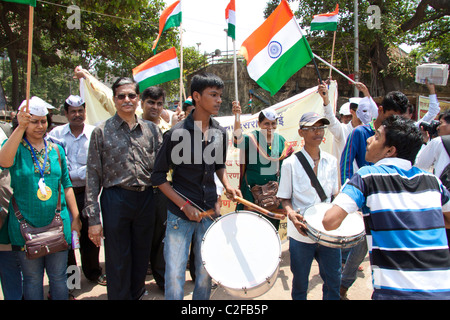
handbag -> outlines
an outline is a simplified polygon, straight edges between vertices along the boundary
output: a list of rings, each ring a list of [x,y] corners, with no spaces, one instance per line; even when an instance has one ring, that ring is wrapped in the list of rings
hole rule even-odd
[[[29,259],[34,259],[42,257],[49,254],[65,250],[66,250],[70,247],[65,239],[63,222],[60,214],[61,210],[61,181],[58,188],[58,200],[54,218],[49,225],[42,227],[33,227],[25,220],[19,209],[14,197],[11,198],[12,203],[15,214],[20,224],[20,230],[25,242],[25,247],[26,257]],[[56,151],[57,151],[60,165],[61,165],[61,160],[59,151],[57,146]]]
[[[306,158],[301,151],[300,151],[295,154],[304,168],[310,179],[312,185],[316,190],[321,200],[321,202],[324,202],[327,198],[323,189],[321,185],[308,162]]]

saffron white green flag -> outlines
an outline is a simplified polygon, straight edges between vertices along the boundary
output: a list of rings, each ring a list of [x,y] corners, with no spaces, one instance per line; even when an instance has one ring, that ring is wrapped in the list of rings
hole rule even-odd
[[[180,67],[175,48],[173,47],[156,55],[146,61],[133,69],[133,76],[135,81],[139,83],[139,88],[141,92],[151,86],[156,85],[179,78],[180,76]]]
[[[226,8],[225,13],[226,20],[228,24],[227,35],[230,37],[235,40],[236,19],[235,1],[236,0],[230,0],[230,1]]]
[[[334,12],[316,15],[314,16],[312,21],[311,23],[310,30],[317,30],[336,31],[337,29],[337,25],[339,17],[338,13],[339,11],[339,5],[337,4]]]
[[[161,35],[167,30],[173,27],[177,27],[181,25],[182,18],[181,5],[181,1],[176,1],[162,12],[159,22],[159,33],[156,40],[153,43],[152,49],[156,54],[156,49],[160,39]]]
[[[268,91],[273,95],[279,90],[292,75],[312,60],[313,55],[308,43],[303,35],[297,22],[286,0],[282,0],[278,6],[259,28],[254,31],[243,43],[240,49],[240,53],[245,57],[247,64],[247,69],[251,78],[257,82],[259,86]]]

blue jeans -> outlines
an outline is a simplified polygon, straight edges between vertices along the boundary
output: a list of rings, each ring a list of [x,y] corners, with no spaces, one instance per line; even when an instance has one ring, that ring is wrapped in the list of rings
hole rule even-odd
[[[339,300],[340,298],[341,264],[341,250],[338,248],[330,248],[322,245],[300,242],[290,238],[289,247],[291,263],[291,270],[293,274],[292,293],[292,300],[306,300],[308,287],[309,277],[312,262],[315,257],[319,266],[319,272],[321,277],[324,282],[322,290],[323,294],[323,300]]]
[[[364,239],[355,246],[350,248],[348,256],[343,269],[342,274],[341,286],[346,289],[350,288],[355,281],[357,276],[357,271],[359,266],[363,261],[366,255],[368,250],[366,237],[364,235]]]
[[[203,237],[208,227],[212,224],[212,220],[208,218],[203,218],[199,223],[182,219],[168,211],[166,231],[164,242],[164,256],[166,264],[165,275],[165,300],[183,300],[184,294],[185,275],[190,245],[192,240],[194,244],[195,266],[195,285],[193,293],[193,300],[209,300],[211,291],[211,279],[203,265],[201,255],[201,246]]]
[[[18,251],[0,251],[0,275],[1,283],[3,294],[5,300],[21,300],[23,295],[22,284],[22,275],[18,258]]]
[[[23,275],[23,282],[24,300],[44,300],[44,295],[43,284],[44,270],[46,271],[49,281],[49,285],[52,297],[52,300],[68,300],[67,273],[68,250],[58,252],[53,253],[43,257],[31,260],[26,257],[26,253],[22,251],[18,253],[19,260]]]

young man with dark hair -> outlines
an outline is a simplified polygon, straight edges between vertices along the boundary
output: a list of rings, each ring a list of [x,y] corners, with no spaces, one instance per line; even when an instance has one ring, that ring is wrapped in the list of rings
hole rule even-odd
[[[334,206],[326,212],[322,223],[327,231],[338,228],[347,215],[362,209],[366,227],[367,239],[370,250],[374,290],[373,299],[450,299],[450,254],[444,226],[449,226],[450,216],[450,193],[434,175],[412,166],[414,159],[422,144],[422,136],[414,122],[398,116],[391,116],[383,121],[382,125],[378,127],[375,134],[368,139],[367,144],[366,160],[375,165],[362,167],[350,180],[333,202]]]
[[[391,91],[383,99],[381,104],[378,109],[378,115],[375,120],[365,125],[360,126],[354,129],[347,139],[347,141],[341,156],[340,166],[341,170],[341,183],[344,184],[347,179],[351,178],[354,172],[353,167],[353,162],[355,159],[359,169],[360,168],[369,164],[365,159],[366,140],[375,133],[375,130],[379,128],[384,119],[392,115],[401,115],[405,114],[409,102],[406,96],[402,93],[398,91]]]
[[[148,267],[155,216],[154,212],[153,191],[151,179],[156,153],[163,139],[155,123],[138,118],[135,114],[139,98],[139,85],[130,78],[120,78],[112,85],[116,114],[99,125],[92,131],[88,154],[86,182],[86,205],[82,213],[88,218],[90,239],[99,247],[104,236],[108,300],[139,300],[145,293],[145,279]]]
[[[200,250],[203,237],[205,232],[212,223],[212,218],[203,216],[202,212],[215,208],[217,197],[214,179],[215,172],[223,185],[228,198],[233,199],[236,195],[242,196],[240,192],[231,187],[227,178],[225,164],[227,139],[226,132],[212,116],[218,114],[222,102],[221,98],[224,84],[220,78],[212,74],[199,74],[192,77],[191,88],[191,94],[195,108],[186,119],[172,127],[164,136],[163,144],[157,155],[152,181],[169,198],[167,218],[166,234],[164,246],[164,257],[166,262],[165,279],[165,299],[170,300],[182,300],[184,295],[185,272],[191,240],[194,244],[195,264],[196,273],[193,299],[202,300],[209,299],[211,288],[211,280],[202,263]],[[173,168],[172,185],[167,181],[167,172]]]

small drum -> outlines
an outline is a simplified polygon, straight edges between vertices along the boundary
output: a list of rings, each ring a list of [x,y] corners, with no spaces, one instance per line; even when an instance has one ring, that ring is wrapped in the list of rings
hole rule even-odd
[[[335,248],[346,248],[353,247],[361,241],[365,235],[365,231],[363,217],[359,214],[355,212],[347,215],[340,226],[335,230],[326,231],[323,225],[322,221],[327,210],[331,208],[333,205],[329,203],[320,203],[306,209],[303,215],[304,219],[304,223],[307,227],[306,234],[314,241],[325,246]]]
[[[260,215],[249,211],[240,211],[226,214],[217,219],[207,230],[202,241],[201,254],[204,266],[211,278],[226,289],[231,295],[243,298],[252,298],[262,295],[272,287],[277,277],[281,258],[281,244],[278,233],[274,227],[267,219]]]

